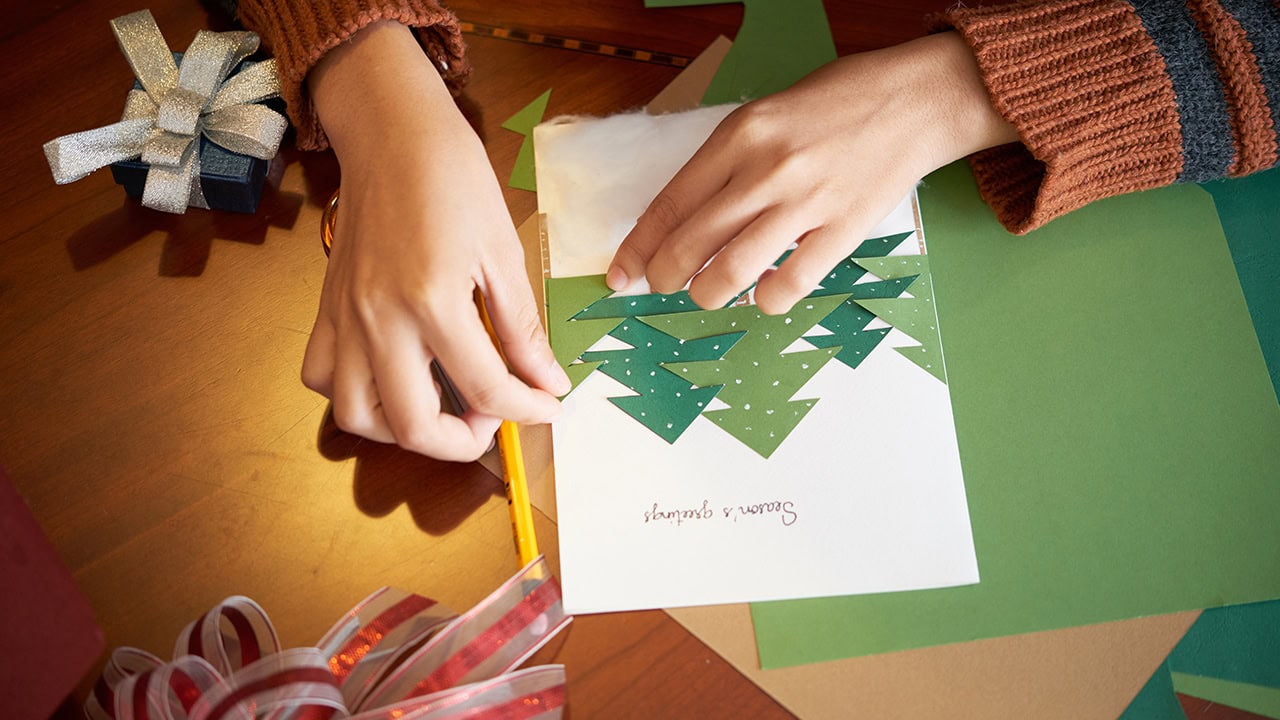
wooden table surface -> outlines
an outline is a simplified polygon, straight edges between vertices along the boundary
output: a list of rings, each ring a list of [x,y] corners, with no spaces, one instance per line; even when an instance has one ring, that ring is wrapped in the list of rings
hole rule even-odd
[[[125,197],[106,169],[69,186],[54,186],[40,146],[52,137],[117,121],[132,75],[107,25],[110,19],[148,5],[173,49],[183,49],[200,28],[226,29],[227,21],[191,0],[99,0],[10,7],[0,42],[0,133],[5,147],[0,174],[0,459],[91,602],[111,646],[130,644],[167,657],[180,627],[229,594],[252,596],[270,612],[286,646],[312,644],[348,608],[378,586],[393,585],[434,597],[457,610],[467,609],[517,569],[501,482],[479,465],[443,463],[345,435],[331,425],[326,400],[305,390],[297,377],[326,264],[317,239],[322,205],[340,180],[333,155],[282,150],[255,216],[196,210],[177,217],[154,212]],[[581,617],[533,660],[567,664],[571,716],[582,718],[783,718],[791,715],[661,611]],[[474,35],[467,37],[475,75],[463,100],[501,178],[510,171],[522,139],[499,125],[550,86],[549,112],[602,114],[642,106],[679,72],[673,67]],[[638,0],[457,1],[451,4],[462,20],[692,57],[721,34],[732,37],[742,17],[741,5],[649,10]],[[925,16],[951,0],[827,3],[839,51],[844,53],[884,46],[920,35]],[[506,188],[506,200],[516,223],[535,211],[534,194]],[[539,515],[539,538],[555,565],[555,527]],[[1242,717],[1187,701],[1195,717]]]

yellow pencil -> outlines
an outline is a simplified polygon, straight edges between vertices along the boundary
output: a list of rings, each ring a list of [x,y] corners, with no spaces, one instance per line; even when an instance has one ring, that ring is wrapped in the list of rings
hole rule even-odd
[[[533,522],[532,510],[519,435],[518,424],[507,420],[502,420],[497,435],[497,439],[514,536],[521,565],[527,565],[539,556],[539,552]],[[339,191],[335,191],[324,211],[321,226],[321,237],[324,250],[328,256],[332,245]],[[474,301],[487,332],[501,355],[501,347],[482,295],[477,288],[474,294]]]
[[[508,420],[502,420],[496,437],[503,468],[503,472],[514,535],[521,564],[526,565],[537,557],[539,553],[533,522],[532,510],[519,435],[518,424]],[[501,348],[482,294],[477,289],[474,294],[475,302],[484,325],[500,354]]]

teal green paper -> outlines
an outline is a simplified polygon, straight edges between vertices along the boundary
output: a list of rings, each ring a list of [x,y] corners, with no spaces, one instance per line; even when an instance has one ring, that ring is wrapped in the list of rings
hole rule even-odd
[[[537,98],[503,123],[502,128],[521,134],[525,137],[520,148],[508,182],[508,186],[529,191],[536,191],[535,157],[533,139],[533,128],[541,122],[552,90],[548,89]]]
[[[914,231],[908,231],[864,240],[850,257],[857,258],[868,258],[886,256],[899,246],[904,240],[912,235]]]
[[[1162,663],[1119,718],[1119,720],[1188,720],[1175,693],[1173,682],[1167,663]]]
[[[669,295],[655,294],[607,297],[597,300],[573,317],[576,320],[607,318],[621,318],[695,311],[702,309],[691,300],[687,291],[683,290]]]
[[[1170,654],[1169,665],[1172,671],[1186,674],[1213,677],[1236,682],[1280,688],[1280,600],[1205,610]]]
[[[1274,169],[1248,177],[1207,183],[1202,186],[1213,196],[1261,347],[1269,369],[1275,393],[1280,397],[1280,200],[1280,169]]]
[[[1163,703],[1177,705],[1175,691],[1230,706],[1267,714],[1262,708],[1270,707],[1274,718],[1280,711],[1280,600],[1209,609],[1202,613],[1122,716],[1120,720],[1154,720],[1181,716],[1155,714],[1149,709],[1157,706],[1156,695],[1166,695]],[[1267,698],[1274,698],[1273,705],[1267,706]]]
[[[705,106],[756,99],[784,89],[822,65],[835,59],[836,52],[822,0],[741,0],[744,6],[743,22],[730,48],[701,101]],[[723,4],[724,0],[647,0],[646,7],[673,7],[712,4]]]
[[[981,580],[968,587],[752,605],[761,663],[767,668],[1280,597],[1280,412],[1228,249],[1209,195],[1196,186],[1179,186],[1101,201],[1019,239],[1005,234],[979,197],[967,167],[957,163],[930,175],[920,192],[954,414]]]

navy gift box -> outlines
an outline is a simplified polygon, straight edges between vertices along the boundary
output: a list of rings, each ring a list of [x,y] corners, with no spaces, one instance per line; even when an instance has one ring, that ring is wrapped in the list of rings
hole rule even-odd
[[[210,209],[252,214],[256,212],[270,162],[265,160],[232,152],[201,136],[199,140],[201,189]],[[136,159],[114,163],[110,167],[115,182],[123,187],[129,197],[142,198],[149,164]],[[262,103],[284,115],[285,105],[281,99],[275,98]],[[233,75],[253,65],[253,61],[245,60],[233,71]],[[183,54],[174,52],[175,61],[180,62]],[[141,84],[135,80],[134,89],[142,89]]]

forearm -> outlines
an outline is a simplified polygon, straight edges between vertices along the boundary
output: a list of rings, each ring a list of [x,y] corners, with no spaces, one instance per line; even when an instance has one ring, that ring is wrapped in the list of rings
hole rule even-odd
[[[465,120],[458,111],[446,83],[421,48],[409,29],[395,21],[380,21],[365,27],[349,41],[333,49],[318,62],[308,77],[307,84],[319,120],[341,161],[357,155],[366,158],[378,157],[394,145],[399,153],[425,146],[434,137],[466,137],[471,134]],[[424,162],[434,162],[432,158],[419,158]]]
[[[1266,0],[1242,0],[1222,5],[1253,10],[1233,17],[1215,3],[1193,1],[1194,12],[1179,2],[1125,2],[1121,0],[1055,0],[949,11],[941,24],[956,27],[971,47],[997,110],[1017,129],[1021,143],[976,153],[971,160],[983,194],[1008,228],[1024,233],[1070,210],[1108,196],[1180,182],[1194,182],[1252,172],[1276,165],[1278,110],[1267,98],[1280,98],[1280,10]]]
[[[282,87],[281,93],[297,131],[297,144],[304,149],[322,149],[328,145],[326,129],[317,114],[306,80],[310,72],[328,54],[351,40],[365,28],[379,22],[392,21],[413,29],[417,40],[419,57],[424,52],[438,75],[452,91],[464,82],[469,72],[459,24],[455,16],[434,0],[240,0],[237,18],[249,29],[259,33],[267,47],[277,59]]]

